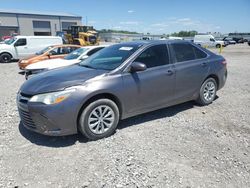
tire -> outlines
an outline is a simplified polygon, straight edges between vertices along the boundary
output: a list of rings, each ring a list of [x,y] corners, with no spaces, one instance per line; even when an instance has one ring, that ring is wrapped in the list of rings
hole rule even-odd
[[[220,48],[222,46],[220,44],[216,44],[216,48]]]
[[[199,92],[199,96],[197,100],[195,101],[199,104],[203,106],[211,104],[214,100],[216,96],[217,89],[218,87],[216,82],[215,79],[211,78],[209,78],[205,80],[202,85]]]
[[[118,124],[119,120],[119,110],[116,104],[112,100],[106,99],[99,99],[89,104],[83,111],[80,116],[79,121],[79,129],[82,134],[91,140],[97,140],[103,138],[108,137],[114,133]],[[100,112],[101,109],[101,114]]]
[[[9,63],[11,61],[12,57],[9,53],[2,53],[0,56],[0,62],[3,63]]]

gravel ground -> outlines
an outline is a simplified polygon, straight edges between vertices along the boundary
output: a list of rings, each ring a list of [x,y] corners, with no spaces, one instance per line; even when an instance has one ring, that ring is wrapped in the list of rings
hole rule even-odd
[[[225,87],[219,91],[217,100],[211,105],[204,107],[200,107],[191,102],[164,109],[125,120],[121,122],[115,135],[105,139],[89,142],[81,135],[76,135],[64,137],[48,137],[27,131],[20,123],[15,102],[16,93],[24,80],[22,75],[17,74],[18,70],[16,63],[0,64],[1,71],[0,76],[1,83],[0,88],[0,100],[1,104],[0,113],[0,187],[165,187],[250,187],[250,61],[250,47],[246,45],[234,45],[224,49],[223,54],[228,62],[229,76]]]

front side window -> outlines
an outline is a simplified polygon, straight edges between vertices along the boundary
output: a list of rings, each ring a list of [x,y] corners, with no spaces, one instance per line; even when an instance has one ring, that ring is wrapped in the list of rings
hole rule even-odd
[[[37,55],[41,55],[47,52],[52,48],[54,47],[52,46],[48,46],[50,47],[47,47],[40,51],[35,54]]]
[[[136,62],[144,63],[147,67],[148,68],[150,68],[164,65],[169,64],[169,56],[167,48],[165,44],[161,44],[163,45],[159,45],[153,46],[147,49],[138,56],[135,61]]]
[[[15,44],[15,46],[24,46],[28,43],[27,42],[25,38],[21,38],[17,40]]]
[[[57,48],[53,48],[49,53],[52,55],[57,55],[61,54],[61,48],[59,47],[55,47]]]

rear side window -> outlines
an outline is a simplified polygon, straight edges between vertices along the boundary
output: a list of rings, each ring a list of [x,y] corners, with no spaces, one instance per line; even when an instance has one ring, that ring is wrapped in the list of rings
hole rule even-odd
[[[208,55],[197,48],[190,44],[183,44],[179,43],[181,44],[172,44],[172,47],[175,53],[176,61],[179,62],[194,60],[204,58]]]
[[[196,59],[200,59],[208,57],[207,56],[207,54],[201,50],[194,46],[192,46],[195,54],[196,55]]]
[[[164,65],[169,64],[169,56],[167,48],[165,44],[161,44],[163,45],[159,45],[153,46],[147,49],[138,56],[135,61],[138,62],[144,63],[147,67],[148,68],[157,67],[155,66],[160,66]]]

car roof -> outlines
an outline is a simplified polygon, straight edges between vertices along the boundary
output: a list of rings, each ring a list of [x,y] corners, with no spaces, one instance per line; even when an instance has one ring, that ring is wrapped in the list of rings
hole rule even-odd
[[[84,46],[80,48],[85,48],[92,49],[102,47],[107,47],[111,45],[99,45],[95,46]]]
[[[136,41],[121,43],[118,44],[123,45],[134,45],[143,46],[147,45],[160,44],[181,43],[190,43],[190,41],[182,40],[167,39],[165,40],[144,40]]]
[[[51,47],[79,47],[79,48],[83,46],[71,44],[62,44],[60,45],[51,45]]]

